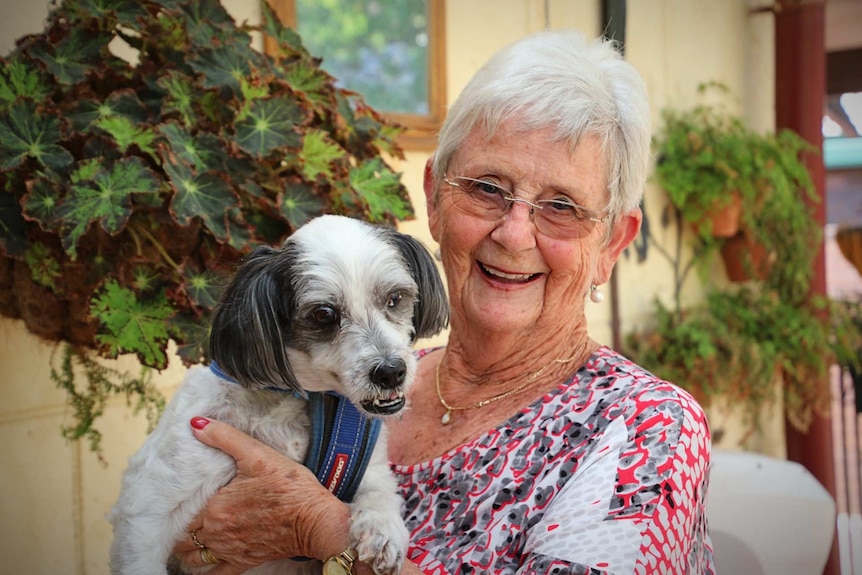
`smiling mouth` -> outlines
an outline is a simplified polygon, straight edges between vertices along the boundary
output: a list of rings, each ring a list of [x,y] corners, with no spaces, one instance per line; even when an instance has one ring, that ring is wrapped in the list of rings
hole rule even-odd
[[[368,399],[360,402],[361,407],[370,414],[379,415],[390,415],[398,412],[405,406],[406,400],[403,392],[394,392],[387,397],[380,397],[372,399]]]
[[[492,279],[506,283],[527,283],[539,277],[541,274],[538,273],[534,274],[507,273],[497,269],[489,267],[479,261],[478,265],[483,274]]]

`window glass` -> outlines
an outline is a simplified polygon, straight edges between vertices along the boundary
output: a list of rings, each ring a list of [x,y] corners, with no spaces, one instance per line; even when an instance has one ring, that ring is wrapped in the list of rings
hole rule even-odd
[[[323,58],[322,67],[338,79],[341,87],[360,92],[371,106],[381,111],[402,114],[429,115],[428,79],[429,57],[428,9],[426,0],[400,0],[396,3],[379,0],[295,0],[297,27],[306,47],[311,53]]]
[[[337,78],[341,86],[361,93],[370,105],[407,129],[399,137],[399,142],[405,150],[432,150],[436,144],[436,135],[446,114],[445,57],[445,0],[267,0],[283,23],[297,30],[311,53],[323,58],[323,68]],[[274,50],[268,44],[266,50]]]

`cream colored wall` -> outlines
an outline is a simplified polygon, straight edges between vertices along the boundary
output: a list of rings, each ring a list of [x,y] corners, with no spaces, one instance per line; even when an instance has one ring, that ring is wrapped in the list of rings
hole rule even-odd
[[[106,557],[111,533],[104,516],[118,492],[120,476],[127,458],[145,438],[144,416],[133,416],[122,399],[109,404],[100,424],[108,467],[102,467],[86,445],[68,444],[59,433],[68,416],[64,396],[49,379],[54,349],[28,333],[20,322],[1,318],[0,323],[0,531],[0,559],[5,573],[99,575],[107,573]],[[698,82],[719,79],[741,96],[735,105],[759,126],[768,127],[772,117],[772,60],[771,19],[767,16],[748,16],[745,0],[639,0],[628,3],[627,58],[642,72],[646,80],[656,121],[662,106],[690,104]],[[599,1],[587,0],[449,0],[446,17],[448,98],[452,101],[477,66],[502,45],[545,26],[546,19],[552,28],[573,27],[595,36],[599,31]],[[624,258],[619,265],[620,305],[624,332],[647,317],[654,294],[670,294],[670,269],[653,249],[644,265]],[[411,192],[418,218],[403,225],[403,230],[433,245],[427,230],[421,182],[425,153],[408,152],[406,160],[396,165]],[[0,48],[5,55],[20,34],[39,31],[46,3],[32,3],[42,11],[10,9],[15,0],[0,0]],[[588,304],[588,315],[593,335],[602,342],[611,343],[610,305]],[[661,192],[651,186],[647,193],[646,208],[661,241],[670,241],[673,235],[662,233],[658,215],[662,200]],[[159,387],[170,396],[184,373],[176,359],[157,379]],[[233,0],[224,3],[234,16],[257,20],[257,0]],[[779,426],[774,426],[773,436],[761,448],[770,453],[783,444]],[[134,362],[125,358],[119,365],[137,371]],[[693,287],[687,297],[698,296]]]

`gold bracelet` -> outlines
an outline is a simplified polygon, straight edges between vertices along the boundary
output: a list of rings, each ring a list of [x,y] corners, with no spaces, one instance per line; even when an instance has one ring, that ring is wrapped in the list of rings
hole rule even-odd
[[[331,557],[324,562],[322,571],[323,575],[353,575],[353,565],[357,557],[356,551],[352,549],[347,549],[338,555]]]

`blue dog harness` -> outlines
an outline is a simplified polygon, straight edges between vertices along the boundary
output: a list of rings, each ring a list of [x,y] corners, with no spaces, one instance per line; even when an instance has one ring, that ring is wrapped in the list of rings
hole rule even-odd
[[[369,418],[342,395],[332,392],[309,392],[308,399],[312,427],[309,447],[304,463],[316,476],[320,483],[341,500],[348,503],[352,501],[358,486],[364,474],[380,432],[382,421],[377,418]],[[223,372],[213,360],[208,368],[220,378],[237,384],[235,379]],[[270,387],[270,391],[288,392],[281,388]]]

